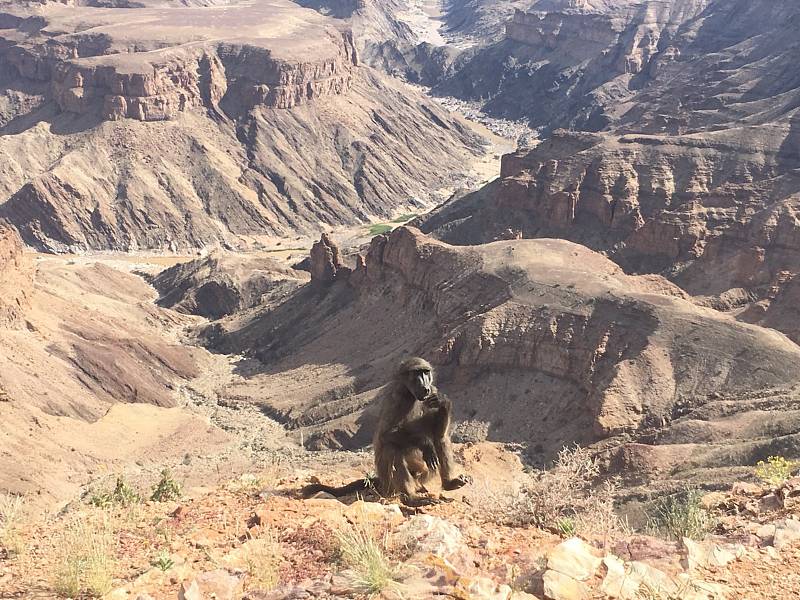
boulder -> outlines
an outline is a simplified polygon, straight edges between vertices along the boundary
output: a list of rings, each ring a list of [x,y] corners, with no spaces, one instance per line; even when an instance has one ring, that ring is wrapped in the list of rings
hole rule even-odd
[[[794,545],[800,541],[800,521],[792,519],[785,519],[774,524],[776,528],[774,533],[773,546],[778,550],[782,550],[787,547]]]
[[[228,572],[222,569],[201,573],[193,579],[182,583],[178,596],[179,600],[207,600],[210,598],[215,598],[215,600],[234,600],[237,596],[241,582],[240,578],[229,574]]]
[[[641,582],[638,578],[632,577],[622,560],[610,554],[603,559],[603,563],[606,573],[601,584],[600,589],[605,595],[611,598],[618,598],[621,600],[637,600],[639,596],[639,590]]]
[[[386,505],[375,502],[365,502],[362,500],[358,500],[346,508],[344,512],[345,518],[352,523],[369,524],[385,524],[393,527],[401,524],[405,521],[405,517],[397,504],[390,504]]]
[[[396,540],[399,544],[406,545],[414,554],[427,554],[442,558],[448,561],[458,568],[468,565],[472,562],[470,549],[465,545],[462,533],[456,526],[440,518],[428,515],[415,515],[396,530]]]
[[[596,550],[579,538],[573,537],[559,544],[548,556],[547,565],[548,569],[568,576],[579,581],[585,581],[591,579],[597,571],[602,561],[596,554]]]
[[[551,600],[588,600],[590,597],[590,590],[585,584],[559,572],[551,570],[547,570],[543,575],[544,591],[545,597]]]
[[[688,570],[692,571],[698,568],[719,567],[725,566],[744,554],[744,547],[739,544],[731,544],[723,545],[708,541],[697,542],[687,538],[683,538],[682,543],[686,553],[685,565]]]

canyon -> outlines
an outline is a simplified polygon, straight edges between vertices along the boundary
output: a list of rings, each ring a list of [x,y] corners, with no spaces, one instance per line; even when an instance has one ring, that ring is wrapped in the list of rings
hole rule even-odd
[[[465,73],[480,72],[482,59],[496,65],[500,55],[510,57],[515,73],[504,72],[502,82],[487,83],[485,78],[456,76],[459,81],[479,81],[497,88],[460,92],[490,97],[484,108],[512,114],[535,114],[530,123],[542,128],[541,144],[504,156],[500,180],[438,208],[419,227],[447,241],[466,245],[510,237],[558,237],[581,243],[610,257],[630,273],[661,273],[702,302],[748,322],[767,322],[797,339],[794,323],[777,298],[790,298],[799,258],[797,240],[797,83],[788,66],[797,52],[790,29],[800,14],[788,3],[653,2],[619,4],[539,2],[533,12],[516,11],[503,42],[485,50],[485,58],[476,58]]]
[[[316,235],[326,227],[351,225],[383,219],[441,201],[449,188],[471,178],[469,164],[484,152],[482,140],[473,130],[417,93],[360,64],[351,32],[332,20],[285,0],[258,4],[193,7],[155,5],[124,8],[80,7],[49,4],[36,13],[6,2],[0,9],[0,76],[4,91],[0,101],[0,217],[15,225],[28,245],[45,251],[142,250],[183,251],[218,246],[243,249],[264,247],[288,236]]]
[[[191,536],[138,547],[115,598],[191,597],[187,557],[236,579],[244,576],[214,553],[250,543],[269,519],[298,557],[315,556],[312,580],[324,570],[309,546],[328,543],[307,533],[316,509],[332,510],[341,529],[358,521],[338,499],[298,497],[305,482],[361,479],[372,471],[369,449],[380,401],[398,361],[415,354],[433,363],[440,391],[454,401],[452,434],[458,459],[479,478],[437,509],[396,510],[399,519],[455,518],[480,547],[489,592],[467,591],[456,597],[573,600],[546,586],[518,593],[507,587],[519,579],[493,562],[491,545],[575,534],[578,511],[562,513],[556,525],[491,523],[489,504],[521,498],[515,480],[557,472],[566,448],[588,453],[593,495],[609,489],[605,509],[622,512],[643,535],[656,500],[715,490],[702,509],[719,516],[705,543],[746,546],[756,560],[791,562],[770,550],[796,529],[800,422],[800,85],[797,73],[799,8],[787,0],[255,0],[76,0],[33,2],[0,0],[0,491],[0,498],[24,498],[31,513],[79,515],[113,479],[149,485],[166,468],[191,490],[173,504],[141,503],[157,527]],[[613,551],[628,561],[653,548],[688,561],[693,542],[631,538],[626,524]],[[0,529],[0,593],[24,594],[28,580],[54,591],[12,556]],[[781,484],[753,490],[760,462],[778,457],[789,465]],[[227,600],[314,597],[314,582],[300,590],[231,592]],[[328,578],[319,597],[357,597]],[[461,568],[438,561],[425,567],[440,578]],[[544,585],[556,570],[533,565],[523,565]],[[174,563],[159,576],[155,548]],[[206,530],[189,532],[187,514],[199,516]],[[239,478],[253,472],[269,474],[256,487]],[[285,585],[300,584],[298,558]],[[727,585],[722,570],[699,573]],[[609,539],[586,539],[606,553]],[[237,512],[234,536],[227,518]]]

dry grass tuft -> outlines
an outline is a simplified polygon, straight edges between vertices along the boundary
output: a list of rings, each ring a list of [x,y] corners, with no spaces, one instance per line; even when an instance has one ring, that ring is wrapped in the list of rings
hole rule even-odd
[[[3,550],[10,557],[16,557],[24,551],[24,540],[20,531],[20,528],[23,517],[24,497],[8,494],[0,494],[0,550]]]
[[[113,577],[115,566],[115,545],[113,531],[107,516],[101,512],[74,516],[56,536],[55,542],[56,562],[53,575],[53,586],[58,593],[67,597],[86,595],[93,597],[99,597],[109,592],[113,585]]]
[[[273,533],[268,530],[262,530],[257,538],[250,539],[244,546],[244,559],[247,569],[246,589],[252,590],[271,591],[280,584],[280,568],[282,557],[280,546]]]
[[[372,595],[397,586],[398,571],[387,556],[388,540],[388,532],[380,538],[366,524],[355,524],[352,528],[336,533],[342,561],[351,570],[353,584],[360,592]]]

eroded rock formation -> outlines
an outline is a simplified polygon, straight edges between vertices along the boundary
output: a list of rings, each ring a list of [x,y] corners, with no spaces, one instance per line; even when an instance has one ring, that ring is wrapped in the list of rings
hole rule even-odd
[[[699,419],[708,418],[708,447],[694,456],[697,468],[742,464],[765,451],[769,443],[747,439],[748,434],[737,431],[727,459],[715,444],[724,425],[715,420],[726,411],[747,420],[760,403],[780,409],[786,432],[795,431],[800,416],[796,398],[762,391],[800,384],[800,348],[778,333],[734,321],[691,302],[679,288],[656,276],[629,276],[608,259],[570,242],[555,240],[513,240],[466,248],[448,246],[404,227],[390,235],[375,237],[364,260],[349,277],[325,289],[304,288],[276,309],[234,320],[206,332],[213,346],[229,352],[252,352],[267,364],[274,393],[257,377],[230,387],[229,394],[251,395],[289,426],[308,428],[306,439],[311,446],[354,446],[369,440],[370,403],[393,364],[404,352],[425,354],[440,368],[442,388],[456,399],[458,418],[490,423],[490,439],[525,442],[543,458],[567,443],[609,440],[610,460],[634,473],[639,447],[649,450],[647,465],[679,470],[693,437],[688,432]],[[320,365],[300,383],[292,373],[298,364]],[[638,441],[638,446],[621,445],[626,438]],[[796,436],[788,435],[784,442],[797,445]],[[284,383],[293,393],[288,402]]]
[[[48,4],[36,13],[15,1],[0,8],[0,195],[0,215],[15,225],[27,244],[53,252],[80,252],[89,249],[137,250],[142,249],[186,250],[218,245],[228,248],[259,248],[289,234],[315,236],[332,226],[364,222],[440,200],[444,190],[468,176],[469,157],[481,152],[480,140],[469,129],[414,91],[395,86],[369,68],[360,66],[351,32],[341,23],[285,0],[264,3],[196,7],[146,3],[134,9]]]
[[[24,254],[22,243],[15,231],[0,221],[0,328],[13,327],[18,327],[22,324],[24,315],[30,305],[30,296],[32,292],[34,271],[32,258]]]
[[[286,268],[281,264],[268,258],[242,257],[221,252],[212,252],[209,256],[185,263],[180,263],[161,272],[153,280],[153,285],[161,294],[157,304],[185,313],[200,315],[212,319],[216,319],[258,306],[263,308],[280,302],[308,280],[307,273]]]

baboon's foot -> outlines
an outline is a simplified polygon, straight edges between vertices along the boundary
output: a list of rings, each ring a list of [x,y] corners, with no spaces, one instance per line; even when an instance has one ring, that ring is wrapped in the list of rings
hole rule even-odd
[[[456,490],[464,486],[473,482],[472,477],[466,474],[462,474],[452,479],[447,482],[442,486],[444,490],[451,491]]]
[[[425,495],[406,495],[401,498],[404,505],[409,507],[416,508],[425,506],[429,506],[441,503],[443,499]]]

